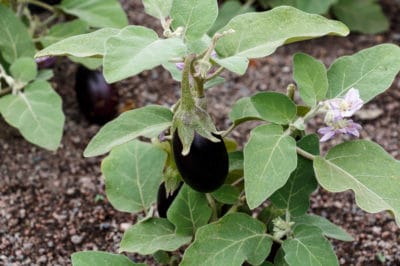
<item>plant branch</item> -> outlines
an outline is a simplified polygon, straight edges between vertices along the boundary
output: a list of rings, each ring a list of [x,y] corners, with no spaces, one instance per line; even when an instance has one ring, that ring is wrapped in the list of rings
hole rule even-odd
[[[298,147],[296,147],[296,152],[303,157],[312,161],[315,159],[315,155],[312,154]]]
[[[218,218],[217,209],[216,204],[213,198],[210,193],[206,193],[206,196],[209,204],[212,210],[212,214],[211,221],[216,221]]]

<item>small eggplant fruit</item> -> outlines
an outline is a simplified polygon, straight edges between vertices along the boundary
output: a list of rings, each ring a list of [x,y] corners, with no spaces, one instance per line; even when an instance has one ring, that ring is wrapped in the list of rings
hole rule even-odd
[[[116,89],[105,81],[102,73],[96,70],[94,71],[79,65],[75,79],[75,89],[79,106],[83,114],[90,122],[102,125],[103,124],[113,119],[117,115],[118,111],[117,107],[118,103],[118,95]]]
[[[159,187],[158,191],[157,200],[157,208],[159,215],[159,217],[164,218],[168,217],[167,216],[167,212],[173,201],[175,199],[179,192],[181,187],[182,187],[183,183],[182,182],[179,186],[172,194],[168,195],[167,194],[165,186],[165,185],[164,181]]]
[[[191,145],[189,154],[185,156],[181,154],[183,146],[176,130],[173,135],[172,144],[174,157],[177,168],[186,184],[187,184],[193,189],[200,192],[207,193],[214,191],[223,185],[229,170],[229,163],[228,154],[225,145],[221,136],[213,134],[216,138],[220,139],[220,142],[215,142],[203,137],[196,132],[195,133],[194,139]]]

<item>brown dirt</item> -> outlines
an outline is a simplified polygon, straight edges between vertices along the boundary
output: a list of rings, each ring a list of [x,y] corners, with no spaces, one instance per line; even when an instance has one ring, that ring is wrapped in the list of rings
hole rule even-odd
[[[63,59],[55,68],[56,76],[52,81],[57,91],[63,97],[63,109],[66,115],[66,123],[61,147],[55,152],[46,151],[29,144],[14,130],[0,122],[0,265],[70,265],[70,254],[76,251],[89,250],[118,251],[118,245],[124,230],[136,221],[136,216],[116,211],[109,205],[104,192],[104,181],[99,169],[101,158],[83,159],[82,152],[90,139],[100,127],[88,123],[79,112],[73,88],[73,76],[76,67]],[[292,54],[301,51],[312,55],[328,65],[337,57],[354,53],[364,48],[385,42],[400,43],[399,6],[392,1],[385,0],[385,11],[392,19],[391,32],[375,36],[354,34],[346,38],[329,37],[290,45],[280,48],[274,55],[256,62],[242,78],[232,74],[225,74],[228,82],[208,91],[210,111],[221,130],[229,125],[227,115],[233,103],[240,97],[251,95],[259,91],[281,91],[292,81]],[[333,241],[341,265],[400,265],[400,230],[388,213],[368,214],[359,209],[354,203],[354,198],[351,192],[332,194],[321,189],[312,196],[312,212],[322,215],[344,228],[355,237],[355,241],[348,243]],[[399,149],[400,107],[400,80],[398,76],[390,89],[365,106],[364,110],[377,110],[382,113],[376,118],[356,118],[363,126],[362,137],[376,141],[397,159],[400,159]],[[116,84],[125,104],[132,100],[138,108],[150,103],[171,106],[178,97],[178,84],[170,79],[167,73],[158,68]],[[123,5],[128,12],[131,23],[160,28],[156,21],[144,14],[140,1],[126,1]],[[241,126],[231,135],[242,143],[247,139],[249,125]],[[152,262],[150,258],[138,257],[138,261]]]

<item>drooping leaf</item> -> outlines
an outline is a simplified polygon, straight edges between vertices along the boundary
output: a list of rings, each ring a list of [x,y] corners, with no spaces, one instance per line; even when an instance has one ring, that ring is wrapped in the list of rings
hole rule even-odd
[[[312,225],[317,227],[321,229],[323,234],[328,237],[331,238],[337,239],[343,241],[354,241],[354,238],[351,236],[345,231],[340,227],[330,222],[330,221],[323,217],[315,215],[309,215],[308,214],[301,216],[297,217],[293,217],[293,221],[295,222],[295,226],[302,225],[300,224]]]
[[[213,0],[174,0],[171,10],[170,15],[172,19],[172,26],[175,30],[180,26],[184,27],[184,35],[187,40],[193,40],[200,39],[210,28],[214,23],[217,17],[218,13],[218,8],[217,1]]]
[[[106,42],[105,47],[104,66],[104,70],[103,70],[105,78],[109,83],[115,82],[137,74],[143,71],[168,62],[170,60],[184,55],[186,51],[186,47],[181,39],[177,38],[163,39],[158,39],[157,33],[150,29],[140,26],[128,26],[122,30],[119,34],[109,38]]]
[[[325,1],[317,0],[265,0],[262,2],[266,2],[269,6],[275,7],[285,5],[292,6],[301,10],[308,13],[317,14],[325,14],[333,4],[337,2],[339,0],[323,0]]]
[[[88,27],[87,23],[79,19],[76,19],[71,21],[62,23],[58,23],[51,27],[48,33],[41,38],[40,40],[44,47],[46,47],[52,44],[60,41],[68,37],[86,33],[87,32],[89,27]]]
[[[173,251],[177,249],[191,240],[192,236],[184,236],[175,234],[175,230],[174,225],[164,218],[150,218],[150,219],[143,221],[132,226],[125,232],[120,244],[120,252],[124,251],[129,252],[135,252],[144,255],[152,254],[158,250]]]
[[[297,111],[296,106],[292,100],[287,96],[281,93],[273,92],[263,92],[255,95],[251,97],[251,101],[254,107],[260,115],[262,119],[273,123],[282,124],[289,124],[296,116]]]
[[[91,26],[97,28],[108,27],[121,28],[129,24],[125,13],[120,4],[118,0],[87,0],[83,1],[79,0],[62,0],[60,7],[64,12],[78,17],[82,20],[86,22]]]
[[[172,7],[172,4],[173,0],[142,0],[145,10],[146,13],[154,17],[159,19],[163,19],[167,17],[169,14]]]
[[[330,266],[334,266],[339,265],[337,258],[329,241],[323,237],[321,230],[319,228],[309,225],[301,224],[294,229],[294,238],[283,241],[282,247],[285,253],[284,260],[291,266],[319,266],[323,265]]]
[[[90,157],[100,155],[109,152],[114,147],[132,140],[140,136],[151,138],[156,136],[171,125],[173,113],[167,108],[161,106],[149,105],[145,107],[125,112],[112,121],[103,126],[100,130],[92,139],[89,143],[84,152],[84,157]]]
[[[0,3],[0,53],[6,62],[13,63],[17,58],[22,57],[33,57],[35,52],[35,48],[31,38],[25,26],[15,15],[11,10],[4,5]]]
[[[354,0],[350,1],[344,0],[339,0],[333,7],[333,12],[338,19],[344,23],[353,31],[358,31],[364,33],[371,34],[375,34],[383,32],[389,29],[389,21],[383,12],[377,0]]]
[[[51,150],[56,150],[60,143],[63,131],[64,122],[65,118],[62,109],[61,97],[52,89],[50,84],[43,80],[38,80],[26,86],[23,92],[16,94],[10,94],[0,98],[0,112],[9,124],[19,129],[23,137],[30,142],[44,148]]]
[[[190,236],[194,235],[195,231],[200,227],[206,224],[211,216],[211,209],[208,205],[207,199],[204,193],[197,192],[186,185],[184,185],[168,210],[167,215],[168,220],[174,224],[176,228],[176,234]]]
[[[328,88],[328,84],[327,71],[323,63],[319,61],[308,55],[301,53],[299,53],[294,56],[294,79],[298,86],[301,98],[307,105],[312,107],[316,105],[318,101],[323,100],[326,94]]]
[[[20,57],[13,62],[10,67],[10,71],[13,78],[21,82],[27,83],[31,81],[36,78],[38,72],[37,67],[37,65],[35,61],[32,57]]]
[[[246,260],[253,265],[261,264],[268,255],[272,244],[272,239],[265,235],[265,225],[246,214],[242,213],[233,213],[225,216],[218,221],[204,226],[198,229],[194,241],[185,252],[180,266],[201,265],[218,266],[222,265],[239,266]]]
[[[284,134],[281,126],[271,124],[259,126],[252,130],[249,140],[244,149],[244,168],[245,190],[247,202],[250,208],[254,209],[280,188],[285,185],[290,175],[297,165],[296,143],[293,138]]]
[[[400,162],[391,157],[384,149],[377,144],[366,140],[359,140],[357,141],[350,141],[336,146],[329,151],[325,158],[317,156],[314,162],[314,168],[319,184],[327,190],[333,192],[341,192],[350,189],[354,191],[357,205],[362,209],[368,212],[374,213],[386,210],[392,211],[395,217],[397,225],[400,225],[400,191],[397,186],[400,182]]]
[[[233,106],[229,115],[230,120],[237,124],[250,120],[262,120],[261,116],[256,109],[251,99],[251,97],[244,97],[240,99],[233,105]]]
[[[71,255],[72,265],[75,266],[94,266],[92,265],[101,266],[146,266],[146,264],[139,263],[135,263],[127,257],[123,255],[118,254],[114,254],[100,251],[83,251],[81,252],[76,252]]]
[[[279,208],[286,209],[290,212],[291,216],[299,216],[305,214],[309,208],[310,194],[317,188],[317,184],[311,161],[299,155],[298,156],[298,162],[295,171],[291,174],[287,183],[270,197],[270,200]],[[297,146],[310,153],[315,155],[319,155],[319,140],[318,136],[313,134],[314,135],[308,135],[300,140],[297,144]]]
[[[129,142],[114,148],[108,156],[102,161],[101,170],[105,177],[105,184],[107,197],[114,208],[121,211],[134,213],[139,212],[148,208],[156,201],[158,187],[162,180],[162,173],[165,163],[167,155],[164,151],[150,144],[135,140]]]
[[[281,45],[307,39],[318,37],[329,34],[335,34],[343,36],[348,34],[348,28],[342,23],[337,21],[329,20],[321,16],[306,13],[292,7],[284,6],[286,7],[277,7],[272,10],[263,12],[253,12],[240,15],[232,19],[220,32],[230,29],[234,30],[234,33],[227,35],[220,39],[216,47],[217,52],[223,58],[235,55],[250,58],[258,58],[270,55]]]
[[[393,44],[382,44],[369,48],[365,49],[351,56],[345,56],[338,59],[332,64],[328,71],[328,76],[329,86],[327,94],[327,99],[343,96],[349,89],[353,87],[359,90],[361,98],[366,102],[383,92],[389,87],[400,70],[400,61],[396,59],[400,58],[400,47]]]

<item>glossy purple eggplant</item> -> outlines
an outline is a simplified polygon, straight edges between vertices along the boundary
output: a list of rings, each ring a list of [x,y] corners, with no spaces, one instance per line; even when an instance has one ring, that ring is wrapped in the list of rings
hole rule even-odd
[[[79,106],[83,114],[90,122],[102,125],[116,117],[118,110],[117,108],[118,104],[118,94],[116,89],[105,81],[103,74],[99,71],[94,71],[79,65],[76,75],[75,84],[75,89]]]
[[[229,162],[227,150],[221,136],[213,134],[215,137],[221,140],[220,142],[213,142],[196,133],[188,155],[183,156],[181,152],[183,147],[181,141],[178,136],[177,131],[175,131],[172,141],[173,152],[176,165],[184,181],[193,189],[200,192],[206,193],[214,191],[223,185],[229,170]]]
[[[159,187],[158,191],[157,200],[157,207],[158,213],[160,218],[166,218],[167,216],[167,212],[173,201],[175,199],[179,192],[181,187],[182,187],[183,183],[181,183],[178,187],[172,194],[168,195],[167,195],[164,181]]]

